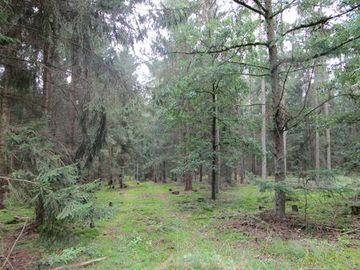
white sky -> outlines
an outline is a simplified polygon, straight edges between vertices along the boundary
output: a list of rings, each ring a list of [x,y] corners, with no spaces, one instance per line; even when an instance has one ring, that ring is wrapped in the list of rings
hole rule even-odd
[[[152,79],[152,75],[150,70],[146,62],[150,61],[153,56],[151,45],[155,39],[158,33],[151,29],[148,33],[148,37],[145,41],[141,42],[137,42],[134,47],[134,53],[140,63],[137,67],[135,73],[137,77],[138,82],[144,85]],[[290,24],[294,24],[299,17],[296,8],[296,4],[294,6],[284,11],[283,16],[283,20]],[[234,1],[228,0],[218,0],[218,3],[222,11],[230,8],[233,2]],[[143,15],[147,14],[150,8],[154,8],[144,4],[139,4],[136,9],[136,11]],[[284,47],[290,49],[291,44],[286,42]],[[324,10],[328,16],[334,10]],[[160,4],[159,0],[154,0],[153,2]],[[167,35],[166,31],[163,31],[163,35]]]

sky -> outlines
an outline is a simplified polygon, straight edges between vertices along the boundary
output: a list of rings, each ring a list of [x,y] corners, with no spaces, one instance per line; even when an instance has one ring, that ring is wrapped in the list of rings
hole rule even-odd
[[[152,42],[153,42],[158,34],[155,30],[151,30],[148,32],[148,36],[143,42],[137,42],[134,47],[134,52],[135,56],[139,59],[139,63],[136,69],[135,74],[139,83],[145,85],[152,80],[152,75],[150,70],[146,62],[152,59],[153,55],[151,47]],[[296,5],[284,11],[283,16],[283,20],[287,23],[292,24],[296,22],[299,17],[296,10]],[[143,15],[147,14],[150,9],[155,8],[143,3],[137,6],[136,11]],[[226,10],[230,8],[233,2],[232,0],[218,0],[218,4],[221,8],[221,10]],[[152,4],[156,4],[160,7],[160,0],[154,0]],[[290,48],[292,44],[285,42],[285,48]],[[166,31],[163,31],[162,35],[166,35]]]

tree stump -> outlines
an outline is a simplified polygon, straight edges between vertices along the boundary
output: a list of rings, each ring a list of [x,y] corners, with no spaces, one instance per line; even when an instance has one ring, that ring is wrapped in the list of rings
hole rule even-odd
[[[351,206],[351,214],[354,215],[360,215],[360,206],[353,206],[355,205]]]
[[[296,205],[292,205],[292,211],[294,212],[298,212],[298,206]]]

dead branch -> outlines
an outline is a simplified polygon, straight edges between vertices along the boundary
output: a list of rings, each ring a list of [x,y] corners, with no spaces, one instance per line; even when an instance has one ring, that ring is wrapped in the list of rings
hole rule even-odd
[[[79,263],[77,263],[65,266],[62,266],[50,269],[51,270],[61,270],[77,268],[83,268],[96,263],[102,261],[106,259],[108,257],[99,257],[101,258],[94,259]]]

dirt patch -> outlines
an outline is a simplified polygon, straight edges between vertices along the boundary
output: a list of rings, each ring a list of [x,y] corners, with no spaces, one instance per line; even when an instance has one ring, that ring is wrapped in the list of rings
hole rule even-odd
[[[331,240],[336,240],[339,236],[346,235],[350,238],[356,240],[360,240],[360,220],[353,218],[352,227],[345,231],[334,226],[306,221],[300,217],[295,215],[289,215],[284,218],[277,218],[273,212],[268,211],[253,215],[245,214],[239,215],[231,218],[223,224],[223,227],[229,229],[229,228],[239,230],[239,231],[253,235],[258,239],[263,239],[270,237],[285,239],[300,239],[305,237],[324,238]]]
[[[17,243],[14,249],[11,253],[9,257],[9,262],[5,265],[4,270],[12,269],[21,270],[31,269],[30,267],[31,263],[37,260],[41,257],[41,252],[33,250],[29,248],[22,248],[21,245],[26,242],[32,241],[37,238],[39,238],[37,234],[31,231],[25,231]],[[20,231],[18,231],[13,235],[8,235],[3,238],[1,244],[3,248],[0,255],[0,268],[4,263],[5,259],[8,255]]]

